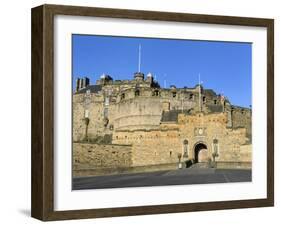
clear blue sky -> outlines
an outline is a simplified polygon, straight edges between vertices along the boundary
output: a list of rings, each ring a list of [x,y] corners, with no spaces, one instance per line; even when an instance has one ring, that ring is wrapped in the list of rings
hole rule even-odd
[[[223,94],[228,97],[232,104],[247,107],[251,106],[252,76],[252,45],[247,43],[201,41],[164,39],[136,38],[84,35],[73,35],[73,87],[75,87],[75,83],[76,77],[88,76],[92,85],[103,73],[108,74],[115,79],[132,79],[134,72],[138,72],[138,49],[140,43],[142,48],[141,55],[141,71],[146,75],[149,71],[156,76],[158,81],[163,88],[165,79],[167,86],[174,85],[178,87],[194,87],[198,82],[198,74],[200,73],[204,88],[212,88],[215,92]]]

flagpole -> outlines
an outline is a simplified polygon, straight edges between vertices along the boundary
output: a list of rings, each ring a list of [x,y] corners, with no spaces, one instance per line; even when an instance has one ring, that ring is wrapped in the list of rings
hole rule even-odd
[[[199,74],[199,90],[198,88],[199,92],[198,90],[199,94],[199,112],[201,112],[201,85],[200,72]]]
[[[141,46],[139,43],[139,54],[138,67],[138,72],[141,72]]]

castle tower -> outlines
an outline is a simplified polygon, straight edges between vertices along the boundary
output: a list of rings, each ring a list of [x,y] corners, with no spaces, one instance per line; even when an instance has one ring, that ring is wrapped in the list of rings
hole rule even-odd
[[[105,85],[111,82],[112,80],[113,82],[113,78],[111,76],[104,74],[103,73],[100,77],[100,80],[97,81],[97,84],[100,85]]]
[[[147,75],[146,80],[147,82],[152,83],[153,83],[154,78],[153,77],[152,73],[149,72]]]
[[[144,79],[144,74],[140,72],[136,72],[135,74],[134,72],[134,79],[138,81],[143,81]]]

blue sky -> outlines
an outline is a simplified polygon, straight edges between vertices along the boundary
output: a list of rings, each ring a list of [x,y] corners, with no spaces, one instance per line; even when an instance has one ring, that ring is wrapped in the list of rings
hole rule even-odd
[[[198,75],[200,73],[204,88],[212,88],[215,92],[223,94],[228,97],[232,104],[247,107],[251,106],[252,74],[252,45],[248,43],[202,41],[146,38],[135,38],[104,36],[82,35],[73,35],[72,39],[73,57],[73,87],[75,87],[75,83],[76,77],[88,76],[92,85],[103,73],[108,74],[115,79],[132,79],[134,73],[138,71],[138,55],[139,43],[141,46],[141,70],[145,75],[149,72],[155,75],[161,86],[164,87],[164,80],[166,80],[166,86],[175,85],[178,87],[194,87],[198,82]]]

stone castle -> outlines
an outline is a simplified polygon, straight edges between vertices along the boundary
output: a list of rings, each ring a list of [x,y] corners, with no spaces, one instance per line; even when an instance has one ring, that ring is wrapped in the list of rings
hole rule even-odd
[[[222,95],[216,93],[211,89],[205,89],[199,84],[192,88],[171,86],[163,89],[150,73],[145,76],[142,72],[136,72],[132,80],[114,80],[110,75],[102,75],[95,85],[90,85],[90,81],[87,77],[77,79],[73,99],[73,162],[74,176],[89,175],[97,175],[128,172],[138,172],[168,169],[175,169],[179,167],[189,167],[197,163],[205,163],[209,167],[246,168],[251,167],[251,155],[252,151],[251,138],[251,109],[232,105],[228,99]]]

